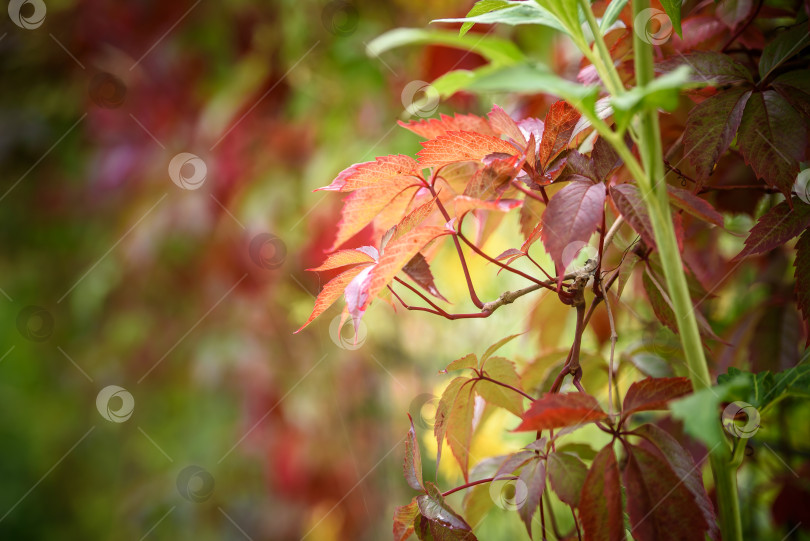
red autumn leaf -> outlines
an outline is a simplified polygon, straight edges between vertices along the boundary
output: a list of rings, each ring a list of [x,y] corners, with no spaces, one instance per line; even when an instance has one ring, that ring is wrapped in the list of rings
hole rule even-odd
[[[758,220],[756,225],[752,228],[745,242],[745,248],[732,261],[738,260],[748,256],[768,252],[782,245],[801,233],[810,226],[810,205],[805,204],[799,198],[792,198],[793,209],[786,201],[778,204],[771,209]]]
[[[805,320],[810,320],[810,230],[803,233],[796,245],[796,257],[794,262],[796,283],[795,288],[798,306],[802,313]]]
[[[336,249],[365,227],[398,195],[406,189],[417,186],[415,179],[407,177],[392,177],[386,181],[366,188],[355,191],[345,198],[337,233],[332,249]]]
[[[720,227],[724,226],[723,216],[718,212],[714,208],[711,204],[691,192],[667,185],[670,202],[676,207],[694,216]]]
[[[424,148],[418,152],[420,166],[424,168],[429,167],[438,167],[455,162],[468,161],[481,161],[485,156],[495,153],[514,155],[520,153],[514,146],[500,138],[475,132],[463,131],[455,131],[421,143]]]
[[[404,476],[410,487],[416,490],[424,490],[423,484],[421,456],[412,419],[409,413],[410,428],[406,440],[405,460],[403,464]]]
[[[692,386],[688,378],[682,377],[675,378],[649,378],[632,383],[624,398],[622,414],[625,417],[635,412],[642,411],[665,409],[670,400],[684,396],[692,391]]]
[[[351,191],[372,186],[378,183],[395,177],[412,175],[420,173],[420,168],[417,162],[409,156],[401,155],[391,155],[383,157],[378,157],[374,161],[355,164],[341,172],[330,185],[316,190],[339,191]]]
[[[421,287],[434,296],[446,302],[449,302],[438,290],[435,284],[434,278],[427,261],[421,253],[417,253],[402,269],[405,274]]]
[[[426,139],[434,139],[449,132],[466,131],[482,133],[482,134],[496,136],[496,132],[492,129],[487,119],[471,114],[460,114],[456,113],[454,117],[441,114],[439,119],[424,119],[406,122],[400,121],[397,123],[403,127]]]
[[[591,155],[591,159],[596,176],[597,181],[601,181],[606,180],[609,174],[623,163],[618,154],[608,142],[604,138],[599,137],[594,144]]]
[[[543,132],[537,159],[545,171],[552,158],[553,160],[569,143],[580,116],[576,109],[564,101],[558,101],[551,106],[545,118]]]
[[[787,198],[791,198],[791,192],[799,167],[799,162],[805,159],[805,151],[807,143],[807,130],[800,115],[777,91],[767,90],[763,92],[753,92],[745,107],[737,138],[740,151],[746,163],[750,165],[758,177],[763,179],[767,184],[780,190]]]
[[[489,122],[493,129],[499,134],[507,137],[511,139],[519,145],[524,147],[528,144],[526,138],[516,123],[502,108],[497,105],[493,105],[492,111],[488,115]]]
[[[498,199],[508,187],[510,183],[518,174],[523,164],[521,157],[516,155],[507,158],[490,160],[485,166],[479,167],[469,180],[464,190],[464,195],[480,199]]]
[[[413,230],[388,244],[378,263],[372,269],[366,297],[361,305],[364,310],[370,303],[406,264],[409,261],[431,241],[438,237],[449,234],[448,230],[442,227],[424,226]]]
[[[393,519],[393,541],[406,541],[414,532],[414,522],[419,514],[418,504],[415,497],[408,505],[396,507]]]
[[[307,269],[314,272],[332,270],[340,267],[365,263],[374,263],[377,259],[370,254],[376,253],[376,249],[369,247],[364,247],[366,251],[358,249],[339,250],[328,255],[326,260],[319,266],[315,268]]]
[[[435,204],[436,198],[432,198],[431,200],[415,208],[409,213],[393,228],[394,230],[388,241],[389,242],[396,240],[408,233],[421,224],[437,208]]]
[[[604,213],[604,205],[606,193],[604,184],[596,184],[585,181],[575,181],[565,186],[551,198],[542,217],[543,226],[541,236],[544,246],[556,265],[558,276],[564,274],[565,270],[601,223]]]
[[[653,248],[656,246],[652,225],[639,191],[635,185],[626,183],[611,187],[610,192],[611,198],[623,217],[640,236],[647,245]]]
[[[309,318],[295,333],[297,333],[304,329],[310,323],[333,304],[344,292],[346,288],[359,273],[369,266],[367,265],[359,265],[345,271],[337,276],[327,283],[317,297],[313,311]]]
[[[513,431],[534,431],[571,426],[602,420],[608,417],[594,397],[583,393],[546,393],[542,398],[533,402],[528,410],[524,413],[522,423]]]
[[[720,539],[720,532],[716,522],[716,515],[711,501],[704,487],[700,468],[695,463],[690,453],[680,445],[678,441],[664,430],[653,424],[645,424],[632,431],[644,439],[640,445],[644,448],[648,443],[650,449],[661,454],[662,458],[666,460],[681,481],[692,494],[704,518],[709,526],[708,536],[714,541]]]
[[[658,455],[642,447],[633,445],[624,445],[629,455],[623,474],[628,512],[632,528],[631,532],[634,538],[641,541],[664,540],[701,539],[708,529],[708,525],[694,496],[677,475],[669,464]]]
[[[579,508],[585,541],[624,541],[625,534],[622,505],[622,495],[619,470],[612,444],[608,444],[596,455],[585,479],[579,501]]]

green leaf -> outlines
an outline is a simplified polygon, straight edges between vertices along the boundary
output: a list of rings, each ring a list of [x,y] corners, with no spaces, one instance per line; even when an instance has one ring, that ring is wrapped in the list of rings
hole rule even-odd
[[[475,4],[465,18],[447,18],[431,21],[437,23],[463,23],[460,33],[462,37],[475,23],[488,24],[499,24],[516,25],[531,24],[547,26],[565,33],[567,29],[551,12],[532,2],[524,2],[501,0],[481,0]]]
[[[600,29],[603,34],[617,21],[621,12],[627,4],[629,0],[612,0],[605,11],[600,24]]]
[[[514,334],[501,339],[495,343],[490,346],[485,352],[481,358],[480,363],[480,368],[483,369],[487,360],[499,349],[506,344],[515,338],[522,335],[520,334]]]
[[[673,111],[678,105],[681,91],[688,87],[696,86],[700,83],[691,82],[691,68],[686,65],[681,65],[672,71],[661,75],[645,86],[637,86],[618,96],[612,96],[610,102],[614,112],[614,119],[621,132],[626,128],[631,118],[637,111],[645,109],[663,109],[667,111]]]
[[[475,81],[495,72],[500,68],[495,64],[488,64],[472,70],[460,69],[451,71],[444,74],[433,81],[431,85],[436,92],[443,98],[447,98],[458,92],[469,88]]]
[[[503,39],[490,36],[459,36],[456,32],[441,30],[429,30],[409,28],[399,28],[387,32],[368,43],[366,50],[368,55],[374,57],[394,48],[407,45],[418,45],[437,44],[472,51],[482,56],[494,64],[503,65],[511,65],[524,59],[523,54],[513,42]]]
[[[503,408],[518,416],[523,414],[523,397],[518,393],[510,389],[486,380],[477,382],[476,391],[486,402]],[[521,388],[519,377],[512,362],[504,358],[492,356],[484,374],[493,379],[519,389]]]
[[[788,370],[774,374],[768,371],[756,373],[744,372],[735,368],[729,368],[728,373],[718,376],[718,383],[727,384],[733,381],[738,385],[726,396],[731,399],[745,401],[758,409],[761,414],[781,399],[788,395],[810,397],[810,364],[800,364]]]
[[[681,6],[682,0],[661,0],[661,4],[672,22],[674,30],[676,31],[679,37],[682,37],[681,16]]]
[[[494,505],[494,501],[490,493],[490,487],[489,483],[484,483],[473,487],[466,492],[463,502],[464,515],[468,523],[475,526],[481,522]]]
[[[457,359],[452,362],[442,371],[439,373],[446,373],[450,371],[460,370],[465,369],[473,369],[478,366],[478,362],[477,357],[474,353],[470,353],[461,358]]]
[[[572,36],[575,42],[585,43],[584,34],[582,28],[582,23],[578,6],[578,2],[571,0],[536,0],[539,5],[558,19],[564,28],[565,32]]]
[[[416,439],[415,430],[412,418],[408,415],[410,422],[410,428],[406,440],[406,446],[405,457],[403,467],[405,478],[410,487],[416,490],[423,490],[422,468],[421,457],[418,443]]]
[[[745,377],[733,377],[725,380],[720,384],[716,386],[699,390],[683,398],[670,402],[669,407],[673,417],[683,422],[684,432],[703,443],[711,449],[718,445],[725,444],[725,438],[720,421],[720,404],[728,399],[732,392],[749,387]]]
[[[474,396],[475,385],[479,382],[468,380],[459,387],[452,404],[449,408],[446,425],[446,437],[452,453],[458,462],[464,476],[465,482],[469,482],[469,457],[473,431],[473,421],[475,401]],[[437,420],[438,418],[438,411],[442,409],[443,397],[437,410]]]
[[[453,406],[461,388],[466,383],[471,379],[464,377],[458,377],[453,379],[445,389],[442,395],[436,410],[434,428],[434,432],[437,442],[437,457],[436,462],[438,468],[441,458],[442,448],[448,429],[448,425]]]
[[[544,67],[524,63],[499,69],[475,80],[468,86],[469,90],[481,92],[517,92],[530,94],[543,93],[557,96],[567,101],[581,110],[585,109],[595,115],[595,107],[598,90],[597,86],[585,86],[569,81],[558,76]]]
[[[807,30],[807,22],[804,21],[792,29],[785,32],[781,32],[769,43],[763,49],[759,65],[759,71],[761,79],[765,79],[774,70],[787,60],[802,50],[805,46],[810,45],[810,35]]]
[[[587,466],[575,455],[559,451],[548,455],[548,473],[551,486],[562,502],[574,507],[578,507],[581,493],[588,471]]]

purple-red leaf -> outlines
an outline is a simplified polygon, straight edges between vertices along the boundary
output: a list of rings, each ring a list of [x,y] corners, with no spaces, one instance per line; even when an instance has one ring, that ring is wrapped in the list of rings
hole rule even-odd
[[[405,478],[410,487],[416,490],[424,490],[423,484],[421,456],[412,419],[408,413],[410,424],[410,428],[406,440],[406,446],[405,457],[403,467]]]
[[[656,245],[652,225],[639,191],[635,185],[626,183],[611,187],[610,194],[612,199],[622,216],[641,237],[644,242],[650,247],[654,248]]]
[[[619,470],[612,444],[608,444],[596,455],[585,479],[579,501],[579,508],[585,541],[624,541],[625,533],[622,507],[622,496]]]
[[[628,459],[623,475],[632,536],[640,541],[665,540],[702,539],[709,526],[694,497],[669,464],[658,455],[640,446],[626,445]]]
[[[432,295],[446,302],[449,302],[438,290],[435,284],[433,276],[427,261],[421,253],[417,253],[402,269],[412,280]]]
[[[622,415],[626,417],[634,412],[643,411],[665,409],[670,400],[684,396],[692,391],[692,385],[688,378],[682,377],[674,378],[649,378],[633,383],[628,390],[624,398]]]
[[[606,194],[604,184],[595,184],[583,181],[574,181],[564,187],[551,198],[542,218],[543,227],[541,237],[546,250],[555,263],[558,275],[562,275],[581,249],[586,243],[602,221]]]
[[[558,101],[551,106],[545,118],[543,131],[538,154],[537,160],[544,170],[553,159],[567,146],[570,141],[580,115],[576,109],[565,101]]]
[[[545,487],[546,473],[546,466],[544,462],[537,458],[524,465],[519,476],[518,483],[522,483],[526,490],[525,501],[519,503],[518,513],[526,528],[531,538],[532,534],[532,519],[538,508]]]
[[[736,134],[743,116],[743,112],[751,94],[751,90],[747,88],[735,87],[711,97],[700,103],[690,111],[684,133],[684,155],[688,157],[697,172],[700,179],[705,179],[712,171],[716,163],[732,142]]]
[[[737,62],[727,55],[711,51],[702,51],[694,53],[675,57],[656,65],[656,71],[669,72],[683,65],[687,65],[692,68],[691,79],[696,82],[713,83],[719,85],[746,82],[752,83],[753,81],[750,71],[743,65]]]
[[[714,208],[711,204],[691,192],[667,185],[670,201],[674,206],[698,218],[723,228],[724,223],[723,216],[718,212]]]
[[[513,431],[534,431],[578,425],[584,423],[601,420],[608,417],[594,397],[583,393],[546,393],[543,397],[533,402],[528,410],[524,413],[522,423]]]
[[[793,208],[785,201],[775,206],[762,216],[751,230],[745,242],[745,248],[733,259],[737,260],[752,255],[768,252],[782,245],[801,233],[810,226],[810,207],[795,196],[792,200]]]

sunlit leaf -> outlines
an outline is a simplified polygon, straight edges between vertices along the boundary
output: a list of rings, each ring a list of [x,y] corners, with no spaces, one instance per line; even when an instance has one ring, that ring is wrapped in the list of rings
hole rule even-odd
[[[489,381],[484,380],[477,382],[476,391],[486,402],[503,408],[518,416],[523,413],[523,398],[520,394],[513,390]],[[520,379],[512,362],[504,358],[498,357],[491,357],[486,365],[485,374],[492,379],[516,388],[521,389]]]
[[[465,161],[479,161],[490,154],[497,153],[515,155],[519,152],[514,146],[499,138],[469,131],[460,131],[456,132],[450,132],[431,140],[421,143],[424,148],[418,152],[420,167],[437,167],[456,162]]]
[[[359,265],[343,272],[328,282],[317,296],[312,313],[306,322],[295,332],[298,333],[333,304],[344,292],[346,288],[357,275],[369,266],[367,265]]]

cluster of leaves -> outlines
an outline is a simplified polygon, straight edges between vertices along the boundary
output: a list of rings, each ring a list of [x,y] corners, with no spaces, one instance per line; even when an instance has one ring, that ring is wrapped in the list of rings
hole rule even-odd
[[[578,67],[577,82],[564,80],[530,63],[511,43],[486,36],[471,43],[462,38],[474,23],[538,24],[556,28],[591,51],[577,2],[482,0],[462,20],[461,37],[401,30],[372,43],[376,53],[396,45],[436,41],[477,51],[491,63],[472,71],[446,73],[435,85],[446,96],[460,89],[547,92],[565,98],[550,105],[544,117],[514,118],[496,104],[486,116],[465,114],[399,123],[425,140],[416,157],[393,155],[348,167],[325,190],[347,192],[332,252],[316,271],[341,270],[321,291],[306,326],[343,295],[347,299],[342,321],[352,317],[356,328],[371,302],[390,293],[403,307],[452,319],[487,318],[498,308],[543,287],[556,293],[562,303],[576,309],[576,327],[572,344],[556,380],[543,382],[539,399],[511,360],[493,355],[511,336],[493,345],[480,359],[471,353],[450,364],[446,371],[469,370],[472,375],[453,378],[440,398],[434,430],[438,464],[446,440],[466,483],[444,492],[422,478],[421,459],[413,425],[408,435],[404,477],[420,494],[394,514],[394,539],[402,541],[415,533],[419,539],[475,539],[473,528],[492,504],[487,485],[505,479],[523,485],[528,496],[516,509],[529,531],[549,485],[558,499],[572,508],[577,532],[581,524],[585,539],[623,539],[627,529],[637,539],[717,539],[720,532],[697,465],[676,439],[656,424],[631,425],[633,414],[669,408],[688,434],[711,449],[729,443],[718,422],[725,402],[743,399],[764,411],[788,394],[807,395],[807,371],[796,368],[775,375],[731,370],[713,387],[693,394],[686,378],[649,378],[630,385],[619,412],[606,411],[582,386],[582,336],[597,306],[605,303],[612,328],[611,304],[617,304],[637,262],[643,263],[640,282],[650,307],[661,326],[679,332],[645,197],[623,160],[641,152],[629,132],[633,115],[644,106],[675,112],[662,134],[668,171],[666,188],[678,244],[686,262],[701,262],[699,239],[724,234],[726,201],[714,195],[754,190],[748,213],[761,212],[738,256],[717,263],[725,277],[685,263],[683,270],[705,347],[727,346],[702,311],[714,292],[704,285],[707,275],[722,282],[746,258],[779,250],[797,236],[795,299],[806,321],[810,313],[810,207],[794,183],[807,154],[810,123],[810,77],[805,69],[808,44],[806,14],[768,7],[795,22],[785,31],[754,25],[762,6],[703,5],[682,19],[678,2],[662,2],[680,36],[659,47],[658,79],[643,87],[635,86],[632,43],[635,22],[625,1],[597,2],[592,6],[624,92],[613,96],[603,88],[589,56]],[[481,417],[479,404],[508,411],[522,419],[515,432],[536,432],[536,440],[517,452],[471,464],[469,448]],[[452,240],[475,312],[448,313],[430,267],[437,250]],[[528,285],[487,303],[479,298],[466,261],[471,254],[526,280]],[[485,242],[510,211],[516,215],[523,241],[496,256],[485,253]],[[599,451],[559,441],[581,425],[592,423],[612,437]],[[749,186],[729,184],[724,159],[742,162],[755,181]],[[362,230],[370,229],[376,245],[339,249]],[[624,250],[611,250],[613,235],[623,227],[636,237]],[[445,497],[465,489],[464,518],[450,507]],[[579,268],[571,264],[594,237],[596,255]],[[554,266],[550,273],[537,261],[538,245]],[[422,305],[408,305],[398,292],[405,287]],[[619,142],[597,134],[598,123],[606,125]],[[609,375],[612,379],[616,329],[612,329]],[[566,377],[579,392],[559,392]],[[512,265],[520,259],[539,274]],[[696,105],[685,107],[684,89]],[[609,256],[617,263],[607,271]]]

